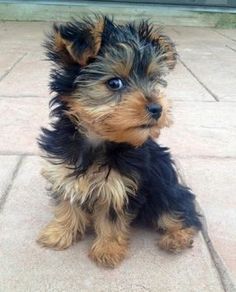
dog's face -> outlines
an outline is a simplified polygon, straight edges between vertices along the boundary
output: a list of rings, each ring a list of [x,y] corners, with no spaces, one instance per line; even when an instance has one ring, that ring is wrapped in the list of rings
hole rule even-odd
[[[60,97],[66,104],[68,108],[68,113],[73,122],[77,123],[100,138],[115,142],[126,142],[135,146],[139,146],[146,141],[149,136],[158,137],[161,128],[170,124],[170,112],[168,102],[160,92],[160,87],[166,84],[162,78],[175,63],[175,52],[172,43],[166,38],[153,30],[146,21],[137,26],[129,24],[124,26],[116,25],[106,18],[100,18],[93,22],[76,23],[55,27],[54,36],[48,46],[50,51],[49,56],[54,58],[60,69],[60,73],[68,76],[73,70],[73,79],[71,83],[71,89],[66,93],[62,93]]]

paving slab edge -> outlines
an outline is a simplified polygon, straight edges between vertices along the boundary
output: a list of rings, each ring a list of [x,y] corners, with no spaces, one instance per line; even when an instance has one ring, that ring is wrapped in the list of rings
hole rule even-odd
[[[166,5],[159,4],[153,5],[149,4],[145,6],[141,3],[134,5],[134,3],[121,3],[117,2],[109,3],[102,1],[79,1],[75,4],[64,1],[64,5],[60,5],[60,3],[55,3],[48,5],[47,1],[39,3],[38,1],[20,1],[0,1],[0,20],[15,21],[67,21],[73,17],[94,15],[94,12],[99,13],[113,15],[117,17],[122,21],[130,20],[130,11],[132,11],[132,18],[137,19],[141,17],[149,18],[151,17],[154,19],[158,17],[157,23],[166,24],[191,26],[224,27],[236,27],[236,14],[234,8],[230,9],[191,7],[177,7],[174,5]]]
[[[225,264],[223,260],[217,252],[211,239],[209,235],[208,230],[207,221],[204,212],[197,201],[196,202],[196,206],[198,211],[201,216],[202,227],[202,231],[201,231],[207,247],[217,271],[222,285],[225,292],[236,292],[236,288],[235,284],[232,279]]]
[[[4,189],[3,194],[0,199],[0,212],[2,211],[6,202],[8,195],[9,194],[14,183],[15,179],[17,176],[19,170],[25,157],[26,156],[20,156],[16,164],[15,168],[13,172],[9,183],[5,190]]]

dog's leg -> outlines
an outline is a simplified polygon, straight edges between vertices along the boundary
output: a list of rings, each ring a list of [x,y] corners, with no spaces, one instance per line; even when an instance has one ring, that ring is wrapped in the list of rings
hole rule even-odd
[[[186,227],[184,220],[184,218],[179,217],[173,214],[169,213],[166,212],[161,215],[157,221],[157,228],[162,231],[162,234],[158,242],[158,246],[162,249],[172,252],[177,253],[184,249],[192,247],[193,243],[193,238],[194,236],[197,232],[198,231],[196,227],[192,226],[188,227]]]
[[[62,250],[67,248],[73,244],[77,240],[81,239],[85,231],[86,227],[88,223],[88,219],[84,211],[82,211],[80,207],[75,204],[72,204],[68,201],[61,201],[55,208],[55,215],[53,220],[41,231],[37,240],[38,243],[43,246],[53,248],[58,250]]]
[[[193,243],[193,238],[201,227],[201,223],[198,214],[196,210],[195,205],[194,195],[187,188],[177,183],[169,186],[165,184],[164,192],[166,192],[162,194],[162,199],[165,205],[165,207],[161,210],[160,210],[158,215],[154,221],[156,226],[162,233],[160,238],[158,244],[160,248],[172,252],[177,253],[184,249],[192,247]]]
[[[158,243],[159,247],[168,251],[176,253],[184,249],[192,247],[193,243],[193,237],[198,231],[201,227],[201,223],[197,212],[195,206],[195,201],[194,196],[189,189],[183,186],[177,182],[173,185],[166,185],[163,189],[162,200],[161,204],[165,206],[159,213],[156,219],[155,218],[157,228],[163,232]]]
[[[195,197],[191,190],[183,184],[178,177],[177,170],[169,154],[165,148],[153,145],[153,147],[150,152],[152,162],[150,166],[151,170],[147,182],[143,187],[147,198],[146,204],[143,209],[144,215],[148,221],[154,223],[155,227],[162,232],[162,236],[161,236],[158,244],[160,248],[173,252],[178,252],[193,245],[193,238],[197,231],[201,229],[201,224],[200,217],[196,209],[195,202]]]
[[[97,237],[94,242],[91,248],[90,253],[90,257],[96,262],[104,266],[113,268],[121,262],[125,256],[127,251],[128,245],[128,237],[129,219],[124,214],[118,215],[111,219],[107,213],[102,211],[96,212],[94,219],[94,224]]]

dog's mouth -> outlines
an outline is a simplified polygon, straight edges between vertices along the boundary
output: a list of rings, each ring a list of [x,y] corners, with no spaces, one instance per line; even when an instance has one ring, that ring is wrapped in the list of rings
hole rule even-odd
[[[157,122],[156,121],[152,121],[145,124],[142,124],[136,127],[137,128],[144,129],[148,129],[152,128],[157,125]]]
[[[152,124],[144,124],[142,125],[137,127],[137,128],[144,129],[149,129],[155,126]]]
[[[137,126],[133,126],[128,128],[130,131],[131,129],[135,130],[139,129],[140,130],[149,130],[155,126],[156,126],[156,123],[149,123],[145,124],[142,124]]]

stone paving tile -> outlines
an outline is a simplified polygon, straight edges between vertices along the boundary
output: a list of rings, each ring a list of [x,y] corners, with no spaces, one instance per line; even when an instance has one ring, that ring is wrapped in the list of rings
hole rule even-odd
[[[41,45],[44,39],[44,35],[49,29],[51,24],[48,22],[0,22],[1,26],[0,36],[1,40],[1,51],[6,52],[12,51],[25,52],[29,52],[42,51]]]
[[[11,182],[12,176],[18,161],[19,161],[19,157],[17,156],[0,156],[0,201],[1,203],[1,199],[5,193],[7,189],[7,188]]]
[[[4,209],[0,216],[1,232],[0,250],[2,251],[0,270],[1,289],[6,292],[15,291],[112,291],[171,291],[175,292],[204,291],[223,291],[213,264],[201,235],[196,238],[194,248],[179,255],[170,255],[161,251],[155,246],[156,234],[150,230],[134,229],[132,233],[132,240],[128,258],[116,270],[109,270],[98,267],[87,258],[88,248],[94,235],[87,236],[82,242],[65,251],[59,252],[43,249],[36,245],[35,239],[40,229],[51,217],[44,188],[45,183],[39,174],[40,164],[37,156],[25,159],[12,188]]]
[[[210,49],[213,51],[225,46],[225,44],[234,44],[234,41],[229,38],[228,39],[223,35],[219,34],[219,30],[217,29],[210,28],[204,27],[192,27],[180,26],[176,26],[174,27],[168,27],[167,29],[168,33],[175,41],[177,46],[183,44],[198,44],[200,48],[201,46],[202,45]]]
[[[236,103],[206,102],[174,102],[173,105],[174,123],[171,128],[167,128],[163,130],[159,140],[160,143],[170,147],[173,154],[183,157],[204,156],[236,157],[236,121],[235,117],[236,107]]]
[[[229,48],[229,46],[235,46],[235,42],[225,38],[209,28],[200,28],[178,27],[172,32],[172,36],[177,44],[177,48],[181,58],[191,71],[222,101],[235,101],[236,95],[236,84],[235,80],[236,76],[235,70],[236,64],[236,52]]]
[[[188,71],[179,61],[175,69],[167,76],[166,80],[168,81],[168,85],[165,90],[166,92],[167,97],[169,97],[173,100],[182,101],[211,101],[215,100],[213,98],[204,87],[202,87],[199,83]]]
[[[44,61],[45,58],[40,53],[34,54],[28,53],[14,68],[0,83],[0,97],[3,96],[37,96],[48,97],[49,95],[48,85],[49,79],[49,62]]]
[[[236,52],[232,52],[228,49],[224,49],[222,53],[218,55],[213,53],[205,54],[206,53],[201,54],[200,50],[196,48],[191,48],[191,51],[187,51],[186,47],[182,52],[182,59],[185,63],[191,70],[211,91],[216,96],[218,100],[223,101],[236,101],[236,84],[235,80],[236,76],[235,74],[236,60]]]
[[[223,35],[227,38],[229,38],[229,39],[234,41],[235,43],[236,41],[236,29],[215,29],[215,31]]]
[[[46,30],[51,24],[50,22],[40,22],[34,21],[36,22],[29,22],[7,21],[1,22],[0,20],[1,29],[0,34],[1,36],[5,35],[5,38],[7,38],[10,40],[15,38],[22,37],[26,38],[30,40],[35,40],[42,36],[42,32]]]
[[[9,72],[14,65],[15,64],[16,64],[18,60],[23,57],[24,54],[22,53],[17,52],[13,53],[6,52],[6,53],[0,55],[0,81],[1,81],[5,74]]]
[[[44,98],[0,98],[0,113],[1,117],[0,122],[1,133],[0,146],[0,153],[38,153],[38,148],[36,142],[36,137],[38,136],[40,127],[46,125],[48,120],[48,99]]]
[[[235,191],[236,187],[236,181],[235,177],[236,171],[236,160],[224,159],[216,159],[182,159],[180,164],[187,182],[193,189],[196,192],[198,200],[206,216],[208,224],[209,234],[213,242],[215,248],[224,261],[236,284],[236,201]]]

